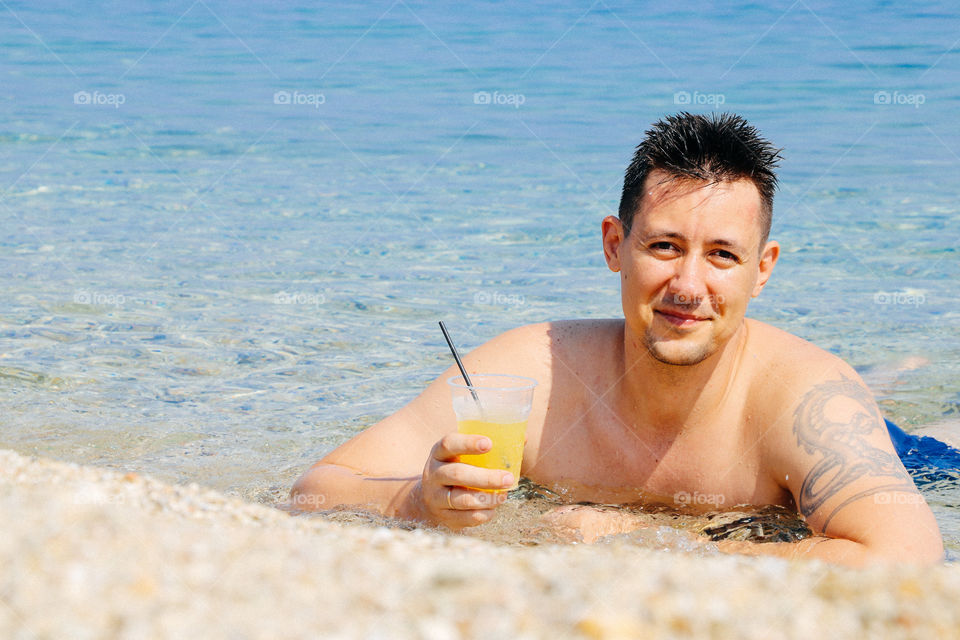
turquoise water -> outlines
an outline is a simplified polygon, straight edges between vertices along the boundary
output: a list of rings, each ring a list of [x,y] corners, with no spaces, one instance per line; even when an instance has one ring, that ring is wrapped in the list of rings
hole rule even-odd
[[[449,364],[436,321],[443,318],[464,349],[478,345],[508,327],[548,319],[619,315],[617,280],[603,265],[598,232],[601,218],[616,211],[623,170],[648,124],[669,112],[721,109],[742,113],[785,151],[773,233],[785,249],[773,279],[750,313],[844,357],[873,381],[885,414],[909,431],[960,419],[960,315],[957,304],[960,140],[960,13],[951,2],[925,3],[921,9],[880,2],[692,3],[667,10],[614,2],[484,4],[467,7],[404,2],[310,6],[196,1],[165,4],[113,3],[85,9],[74,4],[9,2],[0,7],[0,188],[0,274],[0,445],[23,452],[146,472],[177,482],[192,481],[268,501],[281,494],[307,465],[357,431],[398,408]],[[951,548],[960,549],[960,490],[950,486],[927,491]],[[883,375],[909,356],[929,364]]]

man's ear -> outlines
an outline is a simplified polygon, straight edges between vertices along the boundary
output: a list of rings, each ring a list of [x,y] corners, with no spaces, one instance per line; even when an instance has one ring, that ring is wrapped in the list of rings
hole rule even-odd
[[[780,247],[779,243],[775,241],[769,241],[766,244],[761,255],[759,265],[759,276],[752,292],[752,297],[757,297],[760,293],[769,279],[779,255]]]
[[[625,237],[624,229],[622,223],[618,217],[614,216],[606,216],[602,222],[602,237],[604,254],[606,262],[610,270],[614,272],[619,272],[621,268],[620,255],[620,249]]]

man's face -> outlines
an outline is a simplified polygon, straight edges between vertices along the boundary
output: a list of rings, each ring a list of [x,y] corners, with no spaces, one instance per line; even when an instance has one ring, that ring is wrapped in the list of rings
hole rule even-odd
[[[722,347],[741,325],[750,298],[758,294],[768,279],[779,252],[777,242],[768,242],[761,252],[761,197],[753,183],[746,179],[716,184],[693,180],[671,180],[668,174],[655,169],[647,178],[644,196],[627,238],[618,219],[611,216],[604,220],[604,247],[610,269],[621,273],[621,294],[626,323],[656,360],[670,365],[692,365],[701,362]]]

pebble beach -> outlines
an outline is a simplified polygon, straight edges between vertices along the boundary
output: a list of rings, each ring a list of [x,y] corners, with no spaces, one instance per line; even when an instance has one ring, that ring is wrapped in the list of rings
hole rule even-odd
[[[408,530],[299,517],[193,485],[171,485],[140,475],[28,457],[4,450],[0,454],[0,516],[6,525],[0,541],[0,636],[7,638],[610,638],[660,637],[839,638],[960,637],[960,567],[951,564],[932,568],[880,567],[858,570],[828,566],[824,563],[661,550],[622,544],[516,546],[421,529]]]
[[[409,402],[452,363],[438,319],[464,353],[517,326],[567,318],[622,318],[620,275],[608,271],[600,245],[601,220],[617,213],[625,166],[650,123],[677,111],[739,113],[784,151],[771,237],[782,244],[776,272],[748,314],[847,360],[872,388],[884,416],[911,434],[960,441],[960,251],[960,124],[960,4],[946,0],[926,2],[532,3],[351,2],[242,3],[217,0],[121,4],[123,10],[92,11],[82,2],[12,0],[1,4],[0,213],[2,224],[0,328],[0,640],[62,638],[436,638],[960,638],[960,467],[920,469],[915,476],[940,525],[951,562],[933,568],[883,567],[855,570],[809,561],[722,555],[712,543],[690,540],[707,527],[738,532],[739,514],[712,520],[649,513],[651,526],[588,546],[543,534],[534,498],[510,497],[495,522],[460,535],[357,513],[293,514],[277,507],[296,478],[324,455]]]

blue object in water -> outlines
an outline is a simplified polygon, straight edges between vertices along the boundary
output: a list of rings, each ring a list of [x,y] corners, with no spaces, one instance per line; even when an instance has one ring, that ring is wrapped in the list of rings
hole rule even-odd
[[[889,420],[885,420],[891,438],[898,455],[918,487],[942,480],[960,481],[960,451],[932,437],[909,435]]]

